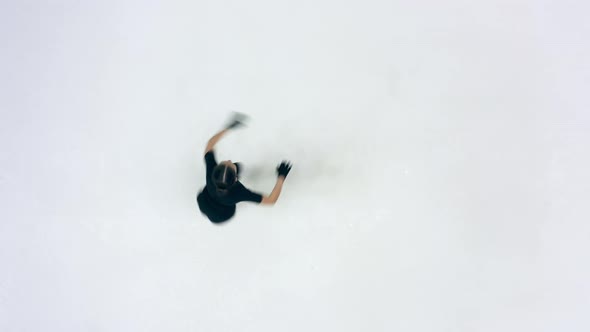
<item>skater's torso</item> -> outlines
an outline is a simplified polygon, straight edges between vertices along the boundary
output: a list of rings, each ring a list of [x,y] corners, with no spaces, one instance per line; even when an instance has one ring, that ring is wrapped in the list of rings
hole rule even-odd
[[[215,185],[211,179],[212,170],[217,164],[213,151],[209,151],[205,156],[205,160],[207,168],[206,174],[207,172],[206,186],[200,194],[203,196],[203,204],[208,206],[208,212],[202,211],[205,213],[215,213],[224,216],[231,215],[235,212],[237,202],[248,201],[259,203],[262,201],[262,195],[251,191],[244,186],[241,182],[237,181],[233,186],[229,188],[225,194],[218,194]]]

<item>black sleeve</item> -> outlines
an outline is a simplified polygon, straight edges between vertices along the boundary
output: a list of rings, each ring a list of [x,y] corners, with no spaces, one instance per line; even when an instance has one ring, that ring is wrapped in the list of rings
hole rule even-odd
[[[259,203],[262,201],[263,197],[261,194],[257,193],[251,191],[239,183],[240,186],[238,194],[236,196],[236,203],[243,201],[248,201],[252,202]]]
[[[214,168],[217,164],[213,150],[212,150],[208,152],[207,152],[204,157],[206,165],[206,173],[207,179],[210,179],[212,172]]]

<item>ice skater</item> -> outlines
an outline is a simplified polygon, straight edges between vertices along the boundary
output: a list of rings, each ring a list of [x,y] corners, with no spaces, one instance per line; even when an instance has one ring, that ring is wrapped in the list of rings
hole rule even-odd
[[[204,156],[206,167],[206,185],[203,189],[197,196],[197,200],[200,211],[213,223],[219,223],[227,221],[234,216],[237,202],[248,201],[268,205],[274,205],[277,201],[280,195],[284,182],[292,167],[291,163],[284,161],[277,167],[277,181],[270,195],[266,196],[249,190],[239,181],[240,172],[242,167],[240,163],[234,163],[230,160],[222,161],[218,164],[215,158],[214,147],[223,136],[231,130],[237,128],[242,127],[247,117],[241,113],[234,112],[228,124],[225,128],[210,139],[206,147]]]

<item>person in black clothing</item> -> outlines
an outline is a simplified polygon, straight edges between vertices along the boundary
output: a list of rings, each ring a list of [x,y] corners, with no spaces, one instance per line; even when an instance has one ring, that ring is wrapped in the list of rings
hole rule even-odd
[[[197,200],[200,211],[213,223],[219,223],[227,221],[234,216],[237,202],[247,201],[269,205],[274,205],[277,201],[280,195],[284,182],[293,165],[284,160],[277,168],[278,178],[275,186],[270,195],[266,196],[249,190],[238,179],[241,167],[241,163],[234,163],[230,160],[224,161],[217,163],[213,149],[216,144],[229,130],[243,126],[246,116],[240,113],[234,113],[233,118],[227,127],[215,135],[209,140],[206,148],[204,157],[206,165],[206,185],[203,189],[197,196]]]

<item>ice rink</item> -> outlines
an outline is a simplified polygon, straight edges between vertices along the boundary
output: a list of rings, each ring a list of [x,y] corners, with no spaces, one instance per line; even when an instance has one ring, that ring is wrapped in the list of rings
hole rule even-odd
[[[109,1],[7,1],[0,8],[0,332],[72,331],[325,332],[584,332],[590,330],[590,47],[589,2],[514,0],[476,1],[346,1],[325,0]],[[242,183],[254,191],[269,195],[276,178],[275,168],[283,158],[294,162],[278,203],[272,207],[240,202],[235,218],[223,225],[212,224],[197,210],[196,195],[205,185],[204,150],[208,139],[223,127],[232,109],[250,115],[250,125],[230,133],[215,148],[218,161],[228,159],[244,163]]]

